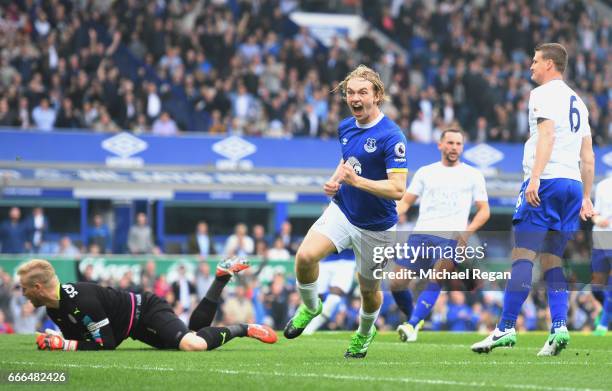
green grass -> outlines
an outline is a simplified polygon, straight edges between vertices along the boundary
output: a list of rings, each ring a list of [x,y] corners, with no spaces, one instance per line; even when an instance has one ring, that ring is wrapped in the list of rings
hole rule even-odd
[[[612,336],[596,337],[573,333],[569,348],[556,357],[535,357],[547,336],[543,333],[519,334],[517,346],[511,349],[498,349],[488,355],[471,353],[469,346],[484,336],[471,333],[420,333],[418,343],[400,344],[395,333],[381,333],[372,344],[367,357],[362,360],[345,360],[343,356],[351,333],[323,333],[290,341],[281,337],[276,345],[265,345],[253,340],[238,339],[212,352],[187,353],[155,350],[135,341],[125,341],[116,352],[49,352],[36,350],[33,336],[0,336],[0,370],[5,374],[7,370],[24,371],[40,371],[61,370],[68,372],[69,379],[66,385],[38,386],[33,389],[111,389],[134,390],[139,389],[194,390],[281,390],[285,391],[345,389],[356,390],[493,390],[497,389],[566,391],[583,389],[612,390]],[[25,390],[32,387],[3,383],[0,388]]]

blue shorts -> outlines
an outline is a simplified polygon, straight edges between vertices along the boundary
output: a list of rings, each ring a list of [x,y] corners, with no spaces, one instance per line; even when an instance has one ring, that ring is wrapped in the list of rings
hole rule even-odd
[[[534,207],[527,202],[525,196],[525,190],[529,181],[523,183],[517,202],[513,220],[515,239],[515,247],[530,249],[538,253],[550,253],[561,257],[568,241],[572,238],[574,233],[579,227],[579,215],[582,203],[582,183],[575,180],[563,178],[541,180],[539,190],[540,206]]]
[[[609,274],[612,267],[612,250],[608,249],[593,249],[592,252],[591,264],[592,272],[596,272],[600,273]]]
[[[455,249],[457,245],[457,240],[439,237],[434,235],[426,234],[411,234],[407,241],[408,251],[408,256],[396,259],[395,262],[399,265],[412,269],[423,269],[432,268],[438,260],[445,259],[449,259],[454,261],[455,255]]]

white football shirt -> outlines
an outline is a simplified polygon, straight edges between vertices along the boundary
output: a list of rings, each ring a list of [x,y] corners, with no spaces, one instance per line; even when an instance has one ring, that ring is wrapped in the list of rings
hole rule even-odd
[[[594,209],[600,217],[604,218],[610,221],[611,227],[603,228],[594,225],[593,230],[593,248],[598,249],[612,249],[612,177],[610,177],[598,183],[595,189],[595,200]]]
[[[537,118],[544,118],[554,121],[554,130],[555,138],[551,157],[542,174],[540,179],[567,178],[581,181],[579,165],[582,138],[590,135],[591,131],[589,125],[588,110],[580,97],[562,80],[557,79],[548,82],[532,90],[530,94],[529,105],[529,119],[530,137],[527,141],[524,148],[523,167],[526,181],[530,177],[534,162],[538,137]]]
[[[420,205],[419,214],[414,231],[444,231],[449,233],[466,230],[472,203],[476,201],[488,201],[485,180],[483,174],[475,168],[463,163],[453,167],[444,166],[440,161],[417,169],[415,174],[407,190],[411,194],[417,195],[420,199]]]

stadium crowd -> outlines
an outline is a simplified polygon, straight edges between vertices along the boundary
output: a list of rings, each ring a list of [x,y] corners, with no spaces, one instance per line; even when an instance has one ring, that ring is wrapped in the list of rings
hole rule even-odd
[[[432,142],[441,128],[457,124],[467,131],[472,141],[523,141],[528,130],[526,105],[530,88],[528,71],[534,45],[540,42],[559,41],[571,52],[567,76],[587,104],[595,143],[604,144],[612,139],[610,86],[612,57],[609,19],[599,15],[587,1],[508,1],[452,0],[435,2],[388,0],[297,1],[293,0],[230,0],[137,2],[133,0],[105,1],[80,1],[54,0],[47,2],[25,1],[3,2],[0,6],[0,125],[47,131],[78,128],[99,132],[115,132],[121,129],[170,136],[184,131],[289,137],[335,137],[337,123],[346,113],[340,97],[329,92],[357,63],[365,63],[379,70],[391,98],[384,108],[414,142]],[[355,41],[338,35],[327,48],[317,41],[307,28],[298,28],[287,16],[300,8],[312,11],[342,10],[361,14],[373,26],[388,35],[401,49],[398,54],[389,46],[381,47],[369,32]]]

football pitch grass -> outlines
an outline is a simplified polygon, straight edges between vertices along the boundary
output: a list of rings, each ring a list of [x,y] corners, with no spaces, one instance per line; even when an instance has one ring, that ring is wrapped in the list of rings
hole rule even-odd
[[[251,339],[237,339],[214,351],[188,353],[156,350],[136,341],[125,341],[116,352],[52,352],[36,350],[33,336],[0,335],[0,371],[4,377],[11,371],[62,371],[68,374],[67,384],[42,386],[8,384],[4,379],[0,385],[0,389],[88,389],[110,389],[133,390],[143,389],[186,390],[281,390],[286,391],[313,390],[540,390],[559,391],[582,390],[612,390],[612,336],[596,337],[572,332],[570,346],[557,357],[535,357],[547,337],[545,333],[519,334],[517,347],[497,349],[489,354],[476,354],[470,351],[469,346],[485,336],[473,333],[421,332],[418,342],[410,344],[400,343],[395,332],[380,333],[373,342],[365,359],[349,360],[342,358],[351,334],[347,332],[336,333],[320,332],[313,336],[303,336],[294,340],[286,340],[281,335],[276,345],[267,345]]]

